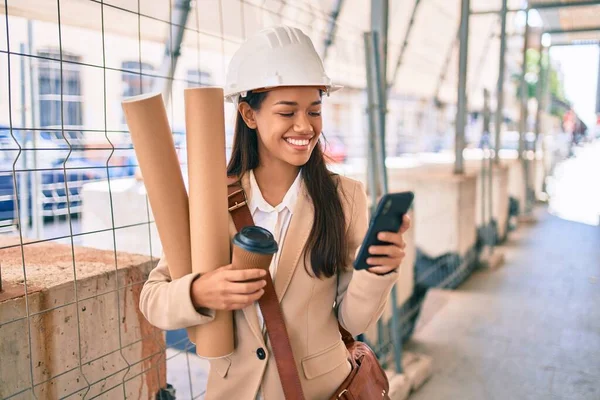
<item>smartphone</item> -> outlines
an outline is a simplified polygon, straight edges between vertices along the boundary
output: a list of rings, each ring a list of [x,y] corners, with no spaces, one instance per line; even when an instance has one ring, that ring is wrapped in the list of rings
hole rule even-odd
[[[398,192],[384,195],[380,200],[370,223],[368,230],[358,254],[354,262],[354,269],[359,270],[366,269],[374,266],[367,264],[366,260],[371,256],[369,252],[369,247],[373,245],[389,245],[389,243],[380,241],[377,237],[378,233],[383,231],[396,232],[400,229],[403,220],[403,216],[409,211],[414,199],[414,192]]]

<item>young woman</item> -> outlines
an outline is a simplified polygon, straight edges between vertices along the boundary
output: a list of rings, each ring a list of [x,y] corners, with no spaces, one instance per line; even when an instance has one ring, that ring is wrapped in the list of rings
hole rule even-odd
[[[321,111],[322,95],[335,89],[323,71],[323,65],[309,38],[296,28],[278,27],[262,31],[247,41],[234,56],[230,64],[227,79],[226,96],[238,106],[234,143],[227,174],[240,178],[249,199],[249,205],[255,224],[272,231],[279,245],[279,251],[273,258],[270,270],[282,310],[303,390],[306,399],[328,399],[349,373],[348,353],[338,330],[338,322],[353,335],[363,333],[381,316],[391,289],[398,278],[398,268],[404,257],[405,244],[402,235],[411,223],[406,217],[399,232],[381,232],[378,237],[390,245],[370,247],[369,270],[354,271],[351,264],[368,228],[367,198],[362,183],[332,173],[327,169],[321,143],[322,121]],[[264,294],[264,279],[249,284],[240,281],[266,276],[262,270],[234,271],[229,264],[204,275],[192,274],[173,281],[169,275],[168,261],[163,257],[143,287],[140,304],[141,310],[150,323],[162,329],[179,329],[210,322],[218,309],[234,310],[236,348],[231,356],[212,360],[205,399],[240,400],[262,398],[269,400],[285,399],[257,300]],[[230,220],[231,237],[237,232]]]

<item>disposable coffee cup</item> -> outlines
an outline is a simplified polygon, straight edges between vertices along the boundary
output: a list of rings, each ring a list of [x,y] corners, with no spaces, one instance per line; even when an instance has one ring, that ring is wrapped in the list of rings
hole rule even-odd
[[[232,264],[234,269],[262,269],[268,271],[273,256],[278,250],[278,245],[270,231],[257,226],[245,227],[233,237],[233,249]]]

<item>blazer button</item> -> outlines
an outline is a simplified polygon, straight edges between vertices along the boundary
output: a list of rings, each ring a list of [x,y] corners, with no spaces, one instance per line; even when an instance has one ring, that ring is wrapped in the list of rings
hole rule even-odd
[[[257,356],[259,360],[264,360],[266,358],[266,354],[264,349],[262,348],[258,348],[256,352]]]

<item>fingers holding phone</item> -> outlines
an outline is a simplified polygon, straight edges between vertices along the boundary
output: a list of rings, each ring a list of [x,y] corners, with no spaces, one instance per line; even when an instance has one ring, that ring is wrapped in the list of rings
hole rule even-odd
[[[370,266],[367,271],[377,274],[383,275],[391,272],[399,268],[405,256],[406,243],[404,239],[403,234],[410,228],[411,222],[410,217],[405,214],[402,220],[402,224],[400,228],[397,232],[378,232],[377,239],[384,244],[376,245],[371,245],[368,250],[369,256],[365,262]]]
[[[381,198],[372,218],[361,247],[354,262],[354,268],[358,270],[366,269],[370,272],[378,274],[386,274],[398,268],[405,256],[404,252],[406,245],[403,235],[410,227],[412,220],[407,216],[415,195],[411,192],[399,192],[385,195]]]

